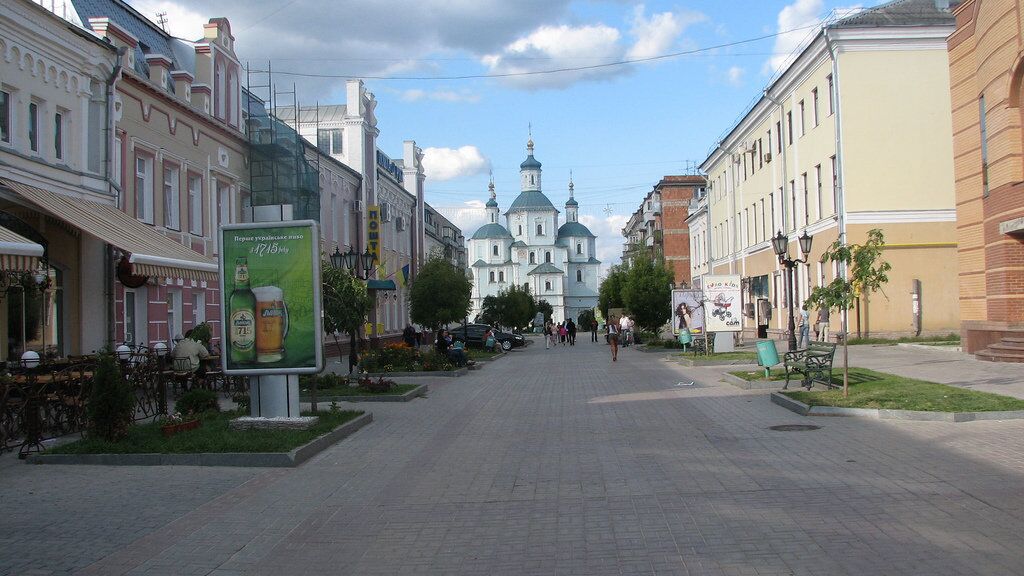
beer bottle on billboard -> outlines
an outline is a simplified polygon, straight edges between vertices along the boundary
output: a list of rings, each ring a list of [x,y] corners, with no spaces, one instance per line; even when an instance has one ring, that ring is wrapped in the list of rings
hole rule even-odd
[[[250,287],[247,258],[241,257],[236,259],[234,289],[229,299],[228,306],[228,327],[230,352],[230,359],[233,364],[244,363],[253,363],[256,359],[256,350],[255,341],[256,337],[255,324],[256,298]]]

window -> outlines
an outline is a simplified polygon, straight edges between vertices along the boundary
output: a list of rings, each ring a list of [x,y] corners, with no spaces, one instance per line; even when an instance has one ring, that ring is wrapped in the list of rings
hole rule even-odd
[[[62,113],[58,112],[54,116],[54,142],[55,158],[59,160],[64,158],[63,125],[64,121],[64,117]]]
[[[330,155],[342,154],[342,129],[319,129],[317,136],[318,148],[324,153]]]
[[[767,140],[769,148],[769,154],[772,142],[772,129],[769,128],[767,131]]]
[[[122,148],[123,144],[123,135],[117,134],[114,140],[114,146],[112,158],[113,168],[113,179],[118,188],[122,188],[123,156]]]
[[[750,242],[749,212],[748,209],[744,208],[743,215],[743,225],[741,241],[741,245],[745,246],[749,246]]]
[[[576,246],[576,254],[578,255],[582,255],[582,245],[581,243],[577,243]]]
[[[805,104],[804,100],[800,100],[798,106],[799,104],[799,115],[800,135],[802,136],[806,133],[805,112]]]
[[[523,232],[523,229],[521,224],[519,225],[518,226],[518,236],[522,236]]]
[[[494,283],[495,281],[495,273],[494,271],[490,271],[489,274],[489,281],[490,283]]]
[[[38,105],[33,102],[29,104],[28,125],[27,125],[30,150],[38,153]]]
[[[189,223],[189,230],[192,234],[203,235],[203,224],[202,217],[203,213],[202,204],[202,177],[195,174],[190,174],[188,178],[188,187],[189,193],[188,197]]]
[[[819,98],[818,89],[814,88],[812,91],[812,114],[813,126],[816,127],[819,125]]]
[[[529,262],[532,266],[532,264],[536,264],[536,255],[534,252],[530,252],[529,255]]]
[[[135,214],[137,218],[147,223],[153,224],[153,159],[150,157],[136,154],[135,179]]]
[[[536,226],[536,232],[537,236],[543,236],[543,225],[539,223]]]
[[[983,93],[979,99],[979,122],[981,146],[983,197],[989,196],[989,176],[987,146],[987,124],[985,98]]]
[[[125,290],[124,295],[124,342],[128,344],[135,344],[135,339],[136,312],[135,299],[136,294],[134,290]]]
[[[576,281],[579,282],[583,282],[583,275],[582,270],[577,270],[576,273]]]
[[[10,143],[11,141],[11,124],[10,103],[11,99],[9,93],[5,91],[0,91],[0,141]]]
[[[828,91],[829,101],[829,116],[833,115],[835,111],[835,101],[834,88],[833,77],[831,74],[827,76]]]
[[[782,152],[783,141],[783,137],[781,125],[781,121],[776,122],[776,130],[777,148],[777,152],[780,153]]]
[[[551,263],[552,260],[550,251],[546,251],[545,254],[545,262],[547,263]]]
[[[552,284],[550,281],[546,281],[545,284],[545,290],[547,291],[551,291],[552,289]]]
[[[836,156],[830,157],[831,169],[832,185],[833,207],[834,213],[838,214],[840,209],[838,202],[838,178]]]
[[[222,64],[217,64],[215,70],[215,115],[217,118],[224,119],[225,115],[225,87],[224,68]]]
[[[757,151],[759,159],[758,166],[759,169],[763,167],[764,156],[763,143],[760,137],[757,142]]]
[[[498,280],[500,283],[504,283],[505,282],[504,271],[499,271],[498,274]]]
[[[217,206],[218,220],[217,224],[228,224],[232,222],[230,200],[230,184],[219,181],[215,181],[217,197]]]
[[[821,164],[815,166],[815,173],[817,196],[817,216],[819,220],[823,218],[822,195],[821,170]]]
[[[170,164],[164,164],[163,190],[164,202],[164,223],[166,228],[176,230],[180,230],[180,218],[179,213],[180,207],[179,192],[180,180],[178,167]]]
[[[192,326],[195,326],[206,321],[206,303],[205,292],[200,290],[192,292]]]
[[[331,240],[333,244],[337,245],[339,240],[339,233],[340,223],[338,217],[338,209],[337,205],[338,201],[337,195],[332,193],[330,196],[329,209],[329,218],[331,230]]]
[[[761,214],[762,230],[762,239],[768,239],[768,228],[766,220],[765,202],[763,198],[760,201]]]
[[[791,216],[790,220],[792,225],[790,229],[794,230],[797,228],[796,193],[795,180],[789,180],[790,201],[791,199],[790,210]]]
[[[786,114],[786,119],[787,123],[786,128],[788,135],[787,141],[790,146],[793,142],[793,118],[792,111],[788,111]]]
[[[801,176],[801,184],[803,189],[804,203],[804,222],[805,226],[809,224],[809,200],[808,177],[807,173],[803,173]]]
[[[166,300],[167,310],[167,323],[169,339],[175,335],[182,333],[182,295],[180,290],[176,289],[168,289]]]
[[[492,246],[492,255],[495,256],[499,256],[499,248],[496,244]]]

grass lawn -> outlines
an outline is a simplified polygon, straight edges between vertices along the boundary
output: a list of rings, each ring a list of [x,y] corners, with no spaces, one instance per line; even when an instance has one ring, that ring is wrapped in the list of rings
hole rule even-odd
[[[149,423],[132,426],[126,439],[113,443],[94,438],[80,440],[46,450],[51,454],[129,454],[152,453],[173,454],[286,452],[305,444],[362,414],[362,411],[322,411],[315,414],[320,417],[318,424],[307,430],[257,430],[231,431],[228,427],[229,421],[240,415],[236,413],[222,413],[205,415],[199,428],[164,438],[159,423]],[[312,413],[302,413],[307,416]]]
[[[489,351],[474,348],[467,350],[467,356],[469,360],[488,360],[503,354],[502,352]]]
[[[785,371],[776,368],[771,371],[769,378],[765,378],[764,371],[762,368],[755,371],[738,371],[730,372],[728,373],[747,381],[763,380],[778,381],[785,381]],[[791,382],[800,380],[798,376],[796,380],[791,380]],[[840,384],[841,382],[841,374],[840,376]]]
[[[824,391],[788,391],[782,392],[791,398],[812,406],[826,406],[860,408],[891,409],[942,412],[967,412],[1024,410],[1024,400],[1005,396],[908,378],[859,368],[850,368],[849,398],[843,398],[841,388]],[[842,386],[842,370],[833,370],[833,381]]]
[[[756,352],[738,351],[732,352],[714,353],[711,355],[695,355],[691,352],[682,353],[678,354],[683,357],[698,361],[704,360],[709,361],[730,360],[748,360],[755,364],[757,360]]]
[[[886,338],[867,337],[863,338],[849,338],[849,345],[884,344],[893,345],[899,343],[939,343],[947,345],[960,343],[960,334],[951,334],[943,336],[901,337],[896,339]]]
[[[399,384],[395,383],[390,392],[373,392],[357,387],[344,386],[321,389],[317,388],[317,396],[320,398],[336,396],[370,396],[399,395],[403,394],[419,386],[419,384]],[[301,392],[304,398],[311,395],[311,391],[304,388]]]

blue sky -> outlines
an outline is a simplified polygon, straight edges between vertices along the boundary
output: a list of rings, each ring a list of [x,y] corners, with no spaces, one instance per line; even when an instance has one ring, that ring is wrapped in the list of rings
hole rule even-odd
[[[599,257],[607,264],[615,264],[621,251],[621,226],[661,176],[680,173],[704,160],[709,149],[765,87],[780,60],[792,52],[833,9],[857,8],[856,3],[815,0],[716,2],[708,0],[655,1],[485,0],[396,0],[389,2],[286,0],[175,0],[132,0],[132,5],[148,16],[167,11],[170,31],[192,38],[207,18],[224,15],[232,21],[238,55],[258,68],[271,59],[275,71],[337,76],[333,78],[275,75],[279,86],[296,82],[302,104],[343,102],[344,77],[362,77],[378,100],[379,146],[394,157],[400,157],[403,140],[413,139],[427,152],[427,201],[456,221],[469,236],[483,221],[489,171],[493,171],[500,206],[507,207],[518,192],[518,172],[531,124],[537,159],[543,163],[545,191],[558,208],[564,204],[571,169],[582,220],[598,235]],[[589,70],[495,78],[452,78],[573,68],[647,58],[695,50],[694,54]],[[796,29],[790,33],[716,49],[701,50]]]

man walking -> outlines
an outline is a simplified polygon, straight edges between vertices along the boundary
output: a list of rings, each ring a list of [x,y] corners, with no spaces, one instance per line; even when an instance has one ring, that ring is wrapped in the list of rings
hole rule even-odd
[[[567,328],[569,344],[570,346],[574,346],[575,344],[577,329],[575,322],[571,318],[567,320]]]
[[[828,307],[821,307],[818,311],[816,327],[816,337],[818,341],[826,342],[828,341],[830,320],[830,312]]]
[[[595,318],[591,322],[590,330],[592,337],[592,342],[598,342],[598,323]]]

